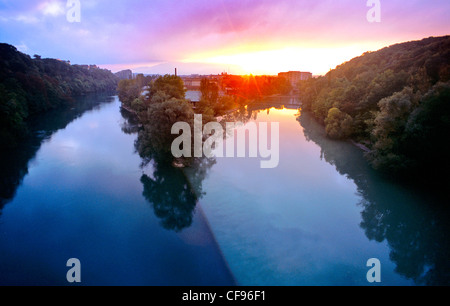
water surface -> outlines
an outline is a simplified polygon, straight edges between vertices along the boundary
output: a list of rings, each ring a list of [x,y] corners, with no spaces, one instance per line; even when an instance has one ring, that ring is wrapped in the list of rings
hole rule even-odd
[[[381,285],[418,285],[449,284],[448,199],[435,193],[402,185],[378,174],[367,165],[360,150],[351,144],[327,139],[323,129],[306,113],[300,115],[292,101],[287,101],[288,108],[271,108],[269,104],[249,107],[241,119],[259,122],[280,122],[280,163],[276,169],[261,169],[259,158],[216,158],[212,163],[202,162],[192,171],[150,163],[142,168],[142,160],[135,151],[136,128],[131,117],[120,110],[120,104],[116,97],[95,97],[85,99],[72,108],[57,111],[35,119],[32,136],[16,151],[2,151],[0,195],[0,285],[66,285],[66,263],[69,258],[79,258],[82,265],[82,285],[370,285],[366,279],[368,258],[378,258],[381,263]]]
[[[145,173],[152,176],[153,168],[141,169],[142,159],[135,153],[134,144],[136,136],[120,112],[120,103],[116,98],[87,98],[75,107],[36,118],[35,135],[17,152],[6,152],[2,162],[2,174],[7,173],[2,182],[2,206],[0,218],[0,285],[66,285],[66,263],[69,258],[77,258],[81,261],[82,285],[234,285],[234,280],[199,209],[194,207],[190,227],[180,232],[168,230],[161,226],[161,219],[155,215],[154,203],[149,203],[143,194],[145,187],[141,180]]]
[[[207,193],[200,203],[239,285],[369,285],[366,275],[370,268],[365,265],[369,258],[378,258],[381,263],[381,285],[449,284],[448,202],[442,197],[402,185],[378,174],[369,167],[361,150],[349,143],[326,139],[324,130],[309,114],[287,109],[264,108],[253,112],[251,119],[257,122],[280,122],[280,165],[274,169],[260,169],[259,160],[250,158],[218,158],[208,178],[203,185]]]

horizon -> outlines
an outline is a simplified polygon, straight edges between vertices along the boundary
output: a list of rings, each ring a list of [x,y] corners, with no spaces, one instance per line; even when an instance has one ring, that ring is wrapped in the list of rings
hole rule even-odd
[[[171,74],[176,67],[181,75],[197,74],[202,75],[226,73],[238,75],[274,75],[284,71],[307,71],[316,76],[323,75],[337,66],[368,51],[372,52],[399,43],[446,35],[450,34],[449,6],[446,1],[404,3],[399,1],[380,1],[379,20],[370,20],[369,16],[377,1],[348,0],[337,3],[327,0],[317,1],[271,0],[225,1],[212,1],[200,0],[187,2],[157,1],[150,3],[141,0],[108,2],[101,0],[87,2],[83,1],[49,0],[37,1],[18,0],[13,3],[0,0],[0,41],[13,45],[20,51],[30,55],[37,54],[43,57],[70,60],[72,64],[94,64],[114,72],[130,69],[135,73],[152,74]]]
[[[450,286],[448,192],[450,181],[435,174],[450,172],[445,145],[450,126],[450,1],[348,0],[112,0],[0,0],[0,286],[147,286],[156,293],[146,299],[171,304],[255,302],[285,304],[300,297],[297,288],[312,286]]]
[[[173,74],[176,68],[178,76],[195,76],[197,75],[201,76],[218,75],[223,74],[243,76],[247,75],[260,76],[276,76],[280,73],[287,72],[295,72],[299,71],[304,72],[309,72],[311,71],[299,70],[291,70],[279,71],[275,73],[270,74],[266,73],[261,74],[247,73],[233,73],[224,70],[220,72],[205,72],[201,73],[197,72],[185,73],[179,73],[179,67],[183,65],[183,63],[165,63],[157,64],[151,67],[169,66],[173,69],[170,72],[170,68],[164,70],[164,72],[147,72],[143,71],[143,67],[139,67],[137,72],[130,67],[120,65],[120,69],[111,69],[111,67],[103,67],[94,63],[89,64],[85,63],[72,63],[70,59],[48,58],[49,59],[54,59],[64,61],[68,61],[72,65],[76,65],[85,66],[94,65],[102,69],[105,69],[115,73],[121,72],[125,70],[131,70],[133,75],[143,74],[144,76]],[[361,56],[368,52],[376,52],[381,50],[395,45],[400,44],[411,42],[424,40],[430,38],[436,38],[450,36],[448,35],[444,35],[442,36],[433,36],[425,37],[421,39],[394,43],[390,45],[382,47],[380,49],[372,51],[366,51],[361,54],[354,57],[348,59],[339,64],[335,67],[321,74],[316,74],[312,73],[313,78],[316,77],[325,76],[329,71],[333,70],[338,66],[354,59]],[[22,51],[16,46],[14,46],[18,51],[23,53],[31,57],[32,55]],[[201,65],[204,63],[189,63],[193,65],[199,64]],[[48,57],[42,57],[45,59]]]

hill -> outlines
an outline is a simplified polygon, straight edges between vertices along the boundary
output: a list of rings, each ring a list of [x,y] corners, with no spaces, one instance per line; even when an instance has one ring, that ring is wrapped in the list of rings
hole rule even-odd
[[[374,52],[368,52],[337,67],[324,76],[299,83],[300,96],[303,103],[302,110],[312,112],[316,119],[324,125],[328,136],[334,139],[352,139],[368,148],[366,156],[373,167],[392,175],[398,175],[415,179],[420,176],[428,177],[438,170],[449,170],[447,138],[450,126],[450,35],[397,44]]]
[[[73,102],[75,97],[88,94],[115,90],[119,79],[108,70],[101,69],[95,66],[89,66],[71,65],[67,62],[54,59],[43,59],[36,54],[33,58],[20,52],[13,46],[1,42],[0,47],[0,146],[5,147],[15,146],[20,138],[26,134],[27,130],[26,122],[29,117],[35,114],[44,112]]]

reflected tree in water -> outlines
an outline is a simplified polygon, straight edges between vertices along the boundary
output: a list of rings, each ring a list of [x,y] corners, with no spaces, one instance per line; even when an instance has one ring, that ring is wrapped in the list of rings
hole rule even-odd
[[[138,136],[135,145],[136,150],[142,159],[142,168],[152,169],[152,175],[143,174],[140,180],[144,187],[143,195],[151,205],[156,216],[161,219],[162,226],[169,230],[180,231],[191,225],[197,202],[203,196],[202,183],[206,176],[208,171],[215,163],[215,159],[203,157],[198,158],[190,157],[175,158],[171,152],[171,144],[178,135],[171,135],[171,126],[177,122],[185,122],[191,125],[191,131],[193,131],[194,114],[191,107],[184,100],[173,99],[164,102],[151,105],[148,110],[146,118],[138,120],[144,124],[139,128]]]
[[[143,194],[145,198],[151,205],[156,216],[161,219],[161,223],[164,228],[178,232],[191,225],[197,202],[204,194],[202,190],[202,183],[206,176],[207,171],[216,161],[206,158],[199,158],[192,162],[188,168],[175,167],[170,163],[153,161],[153,176],[145,174],[140,178],[144,188]]]
[[[369,166],[360,150],[346,142],[330,140],[326,135],[324,128],[318,124],[309,113],[299,113],[298,120],[304,129],[305,138],[319,145],[321,149],[321,158],[330,164],[335,166],[339,173],[354,181],[357,187],[361,200],[359,204],[362,208],[360,226],[370,240],[381,242],[386,240],[390,248],[390,258],[396,265],[396,272],[418,284],[433,285],[450,285],[450,246],[448,236],[444,234],[449,232],[448,220],[450,216],[447,198],[429,190],[421,190],[421,186],[401,185],[378,173]]]
[[[114,101],[114,97],[100,94],[94,94],[78,98],[75,104],[71,107],[64,107],[46,112],[46,113],[28,119],[28,126],[29,134],[14,148],[3,149],[0,151],[0,215],[4,206],[14,199],[17,189],[21,184],[24,178],[28,173],[28,166],[30,161],[34,159],[36,154],[43,143],[51,137],[57,131],[63,129],[74,120],[80,117],[86,112],[97,108],[104,103],[110,103]]]
[[[192,132],[194,129],[193,124],[194,112],[183,100],[174,99],[158,103],[150,106],[144,119],[140,114],[140,121],[144,125],[139,128],[138,137],[135,146],[137,151],[142,159],[142,166],[152,165],[152,175],[145,174],[140,178],[144,188],[143,195],[152,206],[157,217],[161,219],[163,227],[170,230],[180,231],[191,225],[197,201],[204,195],[202,184],[209,170],[217,161],[213,158],[202,157],[198,158],[174,158],[170,150],[172,142],[178,135],[169,134],[172,126],[176,122],[185,122],[190,124]],[[222,124],[225,130],[225,122],[241,122],[245,124],[250,120],[256,118],[259,109],[255,110],[241,106],[240,108],[219,118],[203,115],[203,124],[215,120]]]
[[[120,112],[124,121],[121,125],[121,129],[124,133],[129,135],[138,133],[139,129],[139,123],[137,119],[136,115],[127,110],[121,107]]]
[[[122,126],[123,133],[137,133],[135,148],[142,160],[142,169],[151,169],[152,174],[142,174],[141,181],[144,187],[143,196],[151,205],[156,216],[161,219],[162,225],[165,229],[179,231],[191,225],[197,202],[202,196],[202,183],[209,168],[215,163],[215,159],[184,157],[174,157],[172,153],[172,142],[181,135],[172,135],[172,128],[175,123],[182,122],[189,125],[191,132],[191,156],[194,156],[194,110],[191,103],[185,99],[185,91],[183,81],[178,76],[166,75],[154,80],[147,84],[147,94],[141,95],[133,91],[136,81],[133,80],[119,83],[119,96],[124,108],[130,112],[124,110],[122,114],[126,121]],[[204,115],[202,119],[204,124],[216,118]],[[143,83],[138,88],[142,88]]]

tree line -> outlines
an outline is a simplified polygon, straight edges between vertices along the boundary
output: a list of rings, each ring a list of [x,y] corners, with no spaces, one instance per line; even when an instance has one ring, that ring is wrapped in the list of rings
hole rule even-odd
[[[202,114],[203,123],[214,122],[219,117],[229,116],[231,111],[236,111],[241,114],[240,110],[251,102],[269,95],[289,93],[292,89],[291,84],[285,78],[262,76],[246,76],[224,75],[219,81],[207,78],[203,78],[200,85],[201,99],[195,106],[186,99],[184,82],[179,76],[171,75],[145,77],[142,75],[134,79],[121,79],[117,89],[119,98],[124,108],[136,114],[141,128],[138,134],[137,150],[145,160],[161,160],[165,158],[169,161],[175,162],[171,152],[171,144],[177,136],[171,134],[171,127],[177,122],[187,122],[191,124],[191,130],[193,130],[194,113]],[[191,160],[179,160],[175,161],[184,165],[190,164]]]
[[[200,88],[201,94],[201,100],[197,107],[199,111],[204,114],[210,114],[214,116],[221,116],[225,114],[229,111],[261,100],[268,96],[277,95],[288,95],[293,89],[291,84],[286,78],[275,76],[258,76],[248,75],[244,76],[236,75],[224,75],[219,82],[213,81],[206,78],[202,79]]]
[[[171,151],[172,143],[180,135],[173,135],[171,131],[174,124],[178,122],[184,122],[189,124],[192,132],[194,128],[194,114],[202,114],[203,124],[219,121],[218,116],[223,117],[220,122],[235,121],[247,122],[253,112],[245,110],[243,99],[237,96],[219,94],[218,84],[206,78],[201,81],[201,100],[195,107],[185,96],[184,82],[180,77],[173,75],[166,75],[155,77],[141,77],[121,80],[118,85],[118,95],[123,107],[122,111],[128,121],[133,120],[135,128],[124,127],[126,133],[137,133],[135,148],[142,160],[142,168],[151,163],[153,171],[153,176],[142,174],[141,181],[144,187],[143,194],[153,208],[156,216],[160,217],[163,228],[178,231],[190,226],[197,202],[204,194],[202,183],[208,171],[216,162],[214,158],[204,156],[200,157],[174,157]]]
[[[450,126],[450,36],[445,36],[398,44],[373,52],[368,52],[343,64],[321,77],[299,82],[298,86],[302,103],[302,110],[311,112],[318,121],[324,125],[328,136],[333,139],[351,139],[367,147],[366,157],[373,167],[389,174],[412,177],[432,175],[436,169],[447,170],[449,166],[447,159],[448,150],[447,139]]]
[[[30,116],[73,103],[75,97],[89,94],[109,91],[114,92],[117,86],[118,78],[109,71],[92,66],[71,65],[67,62],[54,59],[42,58],[36,54],[33,58],[20,52],[15,47],[8,44],[0,43],[0,142],[2,147],[14,147],[28,133],[27,120]]]

